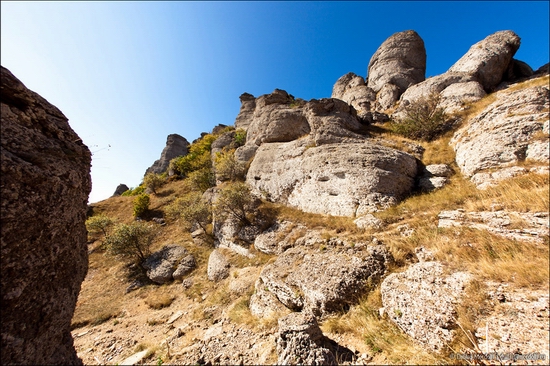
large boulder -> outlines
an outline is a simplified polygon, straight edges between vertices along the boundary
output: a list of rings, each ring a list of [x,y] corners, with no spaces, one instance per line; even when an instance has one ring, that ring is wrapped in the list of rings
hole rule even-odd
[[[150,255],[145,261],[143,265],[147,272],[147,277],[152,281],[158,284],[162,284],[170,282],[174,279],[181,279],[195,268],[194,256],[188,254],[187,250],[183,247],[178,245],[166,245],[160,250]]]
[[[385,272],[391,258],[385,246],[370,246],[365,250],[356,250],[351,253],[332,248],[326,249],[321,245],[319,251],[310,248],[296,247],[289,249],[280,255],[275,262],[264,267],[258,281],[282,303],[288,308],[297,311],[303,310],[319,316],[342,310],[359,299],[365,292],[367,283],[376,283]]]
[[[471,279],[470,275],[464,272],[456,272],[446,276],[444,266],[438,262],[421,262],[410,266],[405,272],[390,274],[382,283],[381,287],[382,303],[384,307],[384,311],[390,319],[394,323],[417,342],[430,351],[435,352],[445,351],[448,344],[452,341],[456,334],[455,329],[456,325],[457,307],[465,287]]]
[[[230,264],[224,255],[217,249],[216,249],[211,252],[209,257],[207,271],[207,275],[209,280],[216,282],[223,280],[229,276],[229,272]]]
[[[389,37],[377,50],[372,57],[369,63],[368,70],[367,86],[376,92],[380,91],[385,84],[392,84],[399,87],[401,94],[409,87],[425,79],[426,61],[426,52],[423,40],[415,31],[410,30],[396,33]]]
[[[160,174],[168,170],[170,162],[170,160],[179,156],[183,156],[188,154],[188,150],[189,142],[183,137],[177,134],[170,134],[167,138],[166,146],[162,151],[160,159],[155,161],[153,165],[146,170],[145,175],[151,173]]]
[[[348,73],[338,79],[333,88],[331,97],[342,100],[354,107],[358,111],[358,115],[361,115],[371,110],[371,104],[376,100],[376,93],[366,85],[364,78],[353,73]]]
[[[314,365],[332,365],[338,364],[334,355],[328,348],[323,347],[323,334],[315,318],[311,314],[305,313],[292,313],[278,320],[279,329],[276,338],[278,361],[278,365],[293,365],[297,364]]]
[[[474,75],[486,91],[492,91],[502,80],[504,75],[512,61],[512,58],[520,46],[520,37],[512,31],[499,31],[489,36],[470,47],[469,51],[456,62],[448,71]]]
[[[1,67],[1,113],[2,127],[0,151],[1,167],[1,275],[2,297],[1,364],[82,364],[75,351],[70,330],[71,323],[81,285],[87,273],[88,263],[87,233],[85,225],[88,195],[91,189],[90,169],[91,165],[91,153],[79,137],[71,128],[62,112],[39,95],[29,90],[8,70]]]
[[[550,99],[550,92],[548,86],[537,86],[513,91],[504,90],[494,94],[497,98],[475,116],[469,120],[469,123],[456,133],[451,141],[456,152],[456,161],[463,174],[470,177],[479,172],[489,169],[501,169],[525,160],[529,160],[547,166],[549,157],[548,139],[538,139],[537,136],[543,134],[544,124],[548,122],[548,111]]]
[[[262,144],[258,149],[247,174],[247,182],[256,194],[263,195],[271,201],[287,204],[308,212],[352,217],[397,203],[402,198],[413,188],[417,167],[415,158],[409,154],[383,146],[367,140],[359,143],[345,143],[316,146],[309,140],[302,139],[286,143]]]

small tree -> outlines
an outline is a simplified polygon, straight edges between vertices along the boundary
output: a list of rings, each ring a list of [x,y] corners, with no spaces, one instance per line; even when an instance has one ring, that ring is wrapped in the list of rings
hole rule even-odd
[[[140,216],[148,210],[150,202],[150,198],[148,194],[143,193],[139,195],[134,199],[133,204],[133,214],[136,218]]]
[[[172,218],[179,218],[183,219],[183,225],[187,230],[191,230],[196,224],[203,229],[206,234],[207,230],[207,226],[212,220],[212,207],[210,203],[203,199],[201,192],[191,192],[175,200],[167,209],[167,215]]]
[[[219,218],[224,219],[228,217],[232,217],[237,220],[243,225],[251,225],[250,221],[247,215],[252,212],[252,207],[254,200],[251,194],[250,188],[243,182],[236,182],[230,184],[220,191],[214,206],[215,213]]]
[[[114,220],[107,216],[102,214],[94,216],[87,219],[85,223],[86,227],[89,232],[102,232],[106,237],[108,228],[114,224]]]
[[[392,123],[392,130],[396,133],[408,138],[420,140],[430,141],[439,136],[448,130],[450,124],[449,119],[443,108],[439,107],[440,95],[434,92],[425,97],[422,97],[417,100],[410,103],[404,110],[404,117],[400,120],[396,121]]]
[[[141,222],[134,222],[130,224],[119,224],[115,226],[112,233],[107,235],[103,244],[108,253],[125,258],[133,259],[136,263],[140,263],[144,261],[150,253],[150,247],[154,238],[156,233],[153,227]]]
[[[159,174],[150,173],[146,174],[143,180],[143,185],[147,188],[151,189],[151,191],[155,194],[157,194],[157,189],[158,189],[164,185],[166,181],[165,176],[164,176],[160,174]]]
[[[243,179],[246,173],[246,164],[241,162],[236,159],[234,153],[234,149],[229,151],[223,152],[218,153],[215,160],[215,166],[216,178],[223,181],[227,180],[234,181],[238,179]]]

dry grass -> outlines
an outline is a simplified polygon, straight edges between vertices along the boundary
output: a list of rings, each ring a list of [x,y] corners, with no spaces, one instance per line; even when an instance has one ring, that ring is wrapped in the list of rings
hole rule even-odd
[[[157,310],[170,306],[176,297],[166,291],[166,289],[160,288],[156,291],[150,291],[147,295],[144,301],[147,306],[152,309]]]
[[[443,358],[435,356],[425,351],[423,351],[416,345],[396,326],[388,320],[380,318],[378,310],[381,306],[381,299],[380,290],[377,289],[373,291],[357,305],[352,307],[349,312],[341,316],[328,319],[321,325],[321,329],[325,332],[340,334],[351,334],[358,338],[363,339],[370,349],[375,355],[373,360],[374,364],[379,362],[387,364],[440,364]]]

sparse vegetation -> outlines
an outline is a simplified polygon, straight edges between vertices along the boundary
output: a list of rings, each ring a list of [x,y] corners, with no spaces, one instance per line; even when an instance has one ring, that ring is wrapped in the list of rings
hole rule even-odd
[[[133,200],[133,213],[134,217],[139,217],[146,212],[149,208],[150,200],[150,196],[147,194],[143,193],[139,195]]]
[[[215,170],[217,178],[222,181],[228,181],[244,180],[246,173],[246,165],[236,159],[234,154],[234,150],[229,150],[218,153],[215,159]]]
[[[160,174],[150,173],[146,175],[145,176],[143,180],[143,184],[146,188],[150,189],[153,193],[153,194],[157,194],[157,190],[165,184],[166,180],[166,175],[164,174]]]
[[[182,220],[181,224],[186,230],[190,230],[197,224],[206,234],[208,231],[208,226],[211,222],[212,218],[212,208],[211,204],[203,199],[201,192],[191,192],[177,199],[166,208],[167,216],[173,219],[181,218]]]
[[[150,253],[150,248],[156,233],[154,228],[150,225],[142,222],[134,222],[130,224],[119,224],[113,228],[113,232],[106,237],[103,246],[107,251],[109,253],[116,256],[120,256],[124,258],[128,258],[139,264],[145,260]]]
[[[130,189],[122,193],[121,196],[125,196],[123,197],[130,196],[136,196],[141,194],[145,192],[145,187],[144,185],[140,185],[140,186],[134,188],[130,188]]]
[[[400,120],[392,122],[392,130],[396,133],[415,140],[419,140],[430,141],[446,132],[450,127],[450,119],[445,112],[439,105],[440,97],[438,93],[432,93],[426,97],[422,97],[417,100],[412,102],[405,108],[404,117]]]
[[[91,217],[86,220],[86,227],[88,231],[94,233],[101,232],[105,237],[108,233],[108,229],[114,224],[114,220],[106,215],[101,214],[97,215]]]
[[[219,192],[217,199],[214,205],[214,211],[218,218],[222,220],[232,217],[242,224],[247,226],[251,221],[250,216],[252,213],[252,206],[253,200],[250,189],[244,182],[235,182],[227,185]]]

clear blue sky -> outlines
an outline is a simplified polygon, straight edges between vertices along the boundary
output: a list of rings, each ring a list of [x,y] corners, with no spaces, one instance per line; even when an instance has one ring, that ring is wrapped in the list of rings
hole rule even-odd
[[[427,77],[443,73],[475,43],[496,31],[513,30],[522,38],[521,46],[515,57],[536,69],[549,61],[549,2],[508,1],[474,2],[193,2],[1,2],[1,63],[25,84],[59,108],[69,119],[69,123],[93,152],[91,203],[108,198],[120,182],[135,187],[141,182],[145,170],[160,156],[168,134],[177,133],[192,141],[218,124],[232,125],[240,107],[239,97],[244,91],[259,97],[278,88],[304,99],[330,97],[333,84],[341,76],[351,71],[365,78],[370,58],[382,42],[396,32],[413,29],[423,38],[427,52]]]

